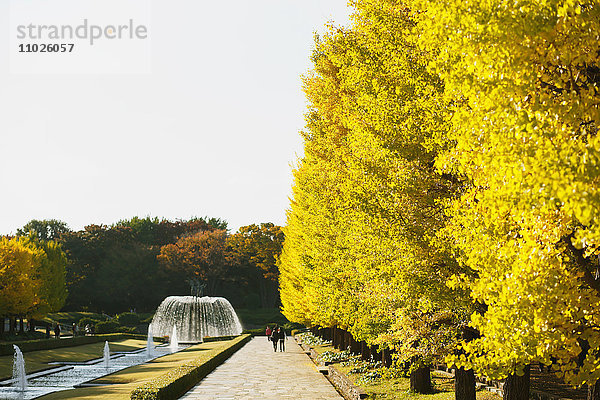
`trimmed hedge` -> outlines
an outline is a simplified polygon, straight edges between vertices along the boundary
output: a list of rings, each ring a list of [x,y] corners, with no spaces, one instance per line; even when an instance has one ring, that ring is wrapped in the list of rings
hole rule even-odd
[[[122,333],[118,333],[114,334],[108,334],[89,336],[79,336],[72,338],[58,339],[47,339],[11,342],[0,343],[0,356],[12,355],[14,353],[13,344],[16,344],[20,349],[24,353],[32,351],[43,350],[47,350],[66,347],[76,346],[105,341],[117,341],[127,339],[136,339],[145,340],[147,336]]]
[[[140,324],[140,318],[137,314],[129,312],[124,313],[120,314],[115,318],[120,325],[130,327],[134,327]]]
[[[102,334],[115,333],[120,327],[119,323],[117,321],[113,320],[108,320],[110,321],[98,322],[95,326],[95,330],[97,334]]]
[[[229,344],[207,351],[201,356],[190,362],[185,363],[176,368],[170,370],[164,374],[134,389],[131,394],[131,400],[168,400],[178,398],[190,389],[238,350],[251,339],[252,335],[241,335],[235,339]]]

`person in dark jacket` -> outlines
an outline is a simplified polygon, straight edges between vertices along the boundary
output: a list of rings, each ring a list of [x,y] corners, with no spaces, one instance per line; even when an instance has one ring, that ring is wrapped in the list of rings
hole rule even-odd
[[[280,327],[278,330],[278,338],[280,346],[280,350],[281,352],[285,351],[285,342],[287,339],[286,332],[285,334],[285,329]]]
[[[277,345],[279,338],[278,328],[276,327],[274,327],[271,334],[271,339],[275,353],[277,350]]]

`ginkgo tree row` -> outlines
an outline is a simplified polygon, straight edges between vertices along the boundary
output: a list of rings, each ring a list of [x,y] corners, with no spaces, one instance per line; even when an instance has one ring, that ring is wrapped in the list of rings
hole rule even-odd
[[[61,247],[57,242],[50,240],[40,240],[32,235],[13,238],[0,237],[0,314],[2,318],[0,326],[0,334],[4,329],[4,317],[11,317],[12,330],[16,322],[15,318],[20,317],[37,318],[43,318],[48,312],[58,311],[64,305],[67,295],[65,280],[65,270],[67,263],[67,258]]]
[[[505,398],[528,398],[530,364],[546,365],[572,385],[588,385],[590,398],[600,398],[600,235],[599,192],[600,141],[597,125],[600,103],[600,3],[596,1],[502,1],[354,0],[355,11],[351,27],[333,28],[317,40],[312,57],[314,68],[304,79],[304,89],[310,104],[304,133],[304,156],[298,161],[284,247],[280,262],[280,283],[284,314],[294,322],[347,329],[356,339],[396,350],[400,362],[412,362],[414,372],[442,359],[457,366],[457,398],[475,397],[473,372],[505,381]]]

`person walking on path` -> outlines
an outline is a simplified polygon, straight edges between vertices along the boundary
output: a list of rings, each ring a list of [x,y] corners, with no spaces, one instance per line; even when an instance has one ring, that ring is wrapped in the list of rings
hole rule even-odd
[[[60,325],[57,323],[55,326],[54,331],[55,337],[56,339],[60,339]]]
[[[274,327],[271,334],[271,339],[275,353],[277,350],[277,345],[279,338],[279,334],[277,328],[278,327]]]
[[[278,330],[278,337],[280,345],[280,352],[284,352],[285,350],[285,342],[287,339],[286,333],[284,328],[280,327]]]
[[[182,396],[179,400],[243,400],[247,399],[270,400],[344,400],[323,374],[318,371],[297,343],[291,338],[286,345],[286,352],[277,354],[265,348],[264,337],[255,337],[207,376],[186,394]]]
[[[268,341],[272,340],[271,339],[270,337],[272,333],[272,331],[270,327],[271,326],[267,326],[265,331]]]

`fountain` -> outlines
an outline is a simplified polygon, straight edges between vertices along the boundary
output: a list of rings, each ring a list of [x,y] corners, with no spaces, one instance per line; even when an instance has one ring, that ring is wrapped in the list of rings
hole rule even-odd
[[[170,346],[169,346],[172,352],[176,352],[177,351],[179,346],[177,334],[176,326],[173,326],[172,333],[170,339]]]
[[[105,341],[104,351],[103,362],[104,367],[108,369],[110,366],[110,351],[108,341]]]
[[[12,377],[14,381],[14,385],[17,390],[23,392],[27,389],[27,379],[26,375],[24,358],[22,353],[18,346],[13,345],[14,350],[13,373]]]
[[[184,342],[202,342],[204,337],[234,336],[242,334],[242,326],[232,306],[225,298],[201,296],[203,287],[198,281],[189,281],[192,285],[192,296],[169,296],[159,306],[153,318],[151,325],[155,336],[166,336],[170,334],[170,330],[176,327],[179,341]]]
[[[147,341],[146,352],[148,357],[152,357],[154,348],[153,337],[152,326],[151,323],[148,327]]]
[[[173,353],[167,346],[156,346],[153,350],[152,357],[148,357],[145,348],[124,352],[116,352],[111,355],[109,348],[105,342],[105,352],[100,358],[88,361],[60,362],[45,370],[32,373],[26,376],[22,352],[15,347],[15,360],[13,378],[0,380],[0,400],[31,400],[52,393],[70,389],[81,386],[88,386],[92,380],[137,365],[147,362],[151,359],[160,357]],[[107,369],[107,362],[111,362]],[[67,398],[65,397],[55,396],[58,398]]]

